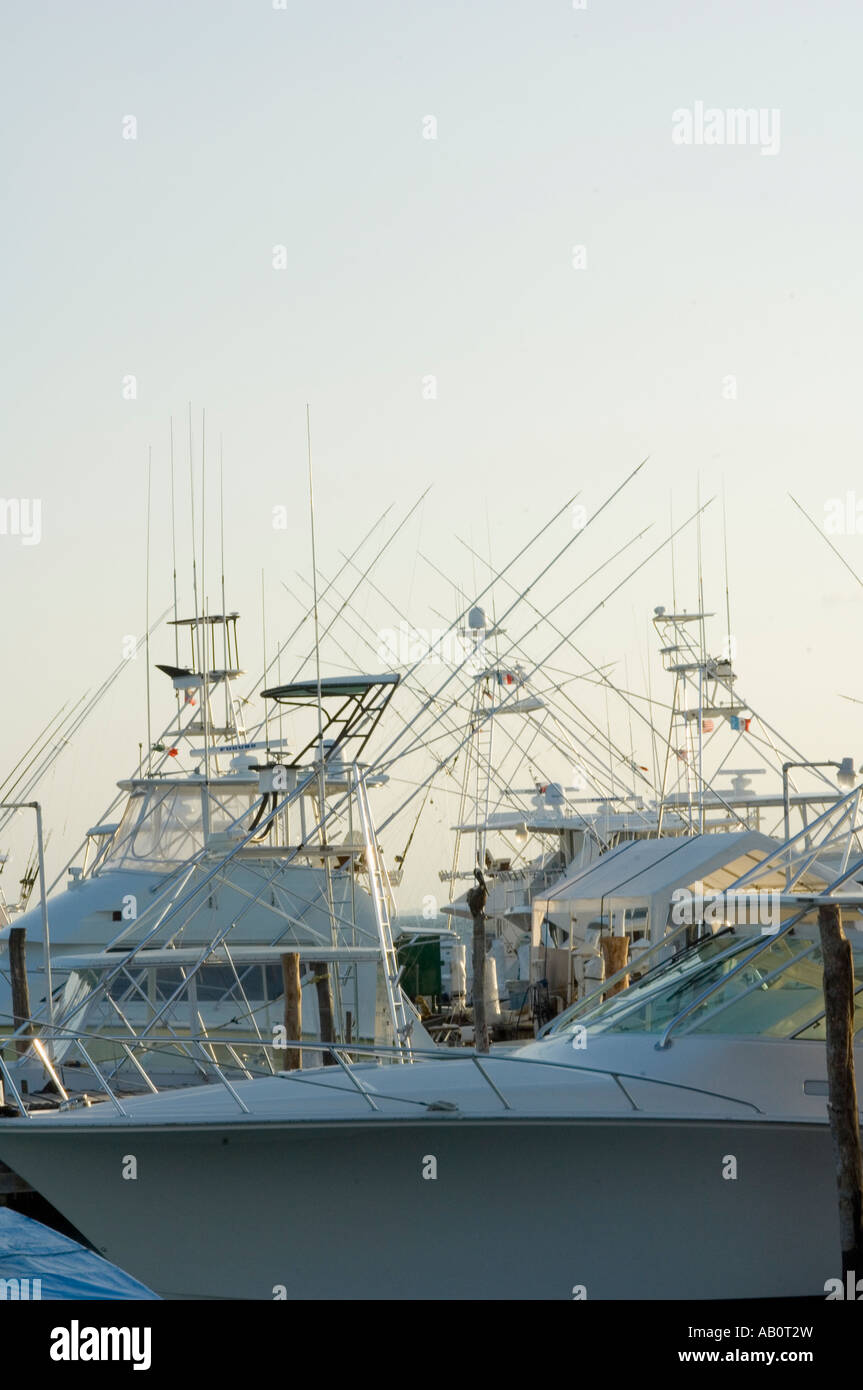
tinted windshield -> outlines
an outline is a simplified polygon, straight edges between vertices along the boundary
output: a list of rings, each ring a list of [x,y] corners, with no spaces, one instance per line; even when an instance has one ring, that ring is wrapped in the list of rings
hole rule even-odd
[[[622,1032],[661,1033],[684,1012],[675,1033],[814,1038],[824,1037],[821,952],[815,941],[790,936],[765,942],[763,936],[738,940],[723,936],[710,940],[647,974],[629,989],[581,1013],[577,1011],[556,1031],[569,1032],[581,1025],[593,1032]],[[855,956],[856,984],[863,987],[863,961]],[[856,1027],[863,1025],[863,1016],[857,1015]],[[860,994],[855,998],[859,1010],[863,1001]]]

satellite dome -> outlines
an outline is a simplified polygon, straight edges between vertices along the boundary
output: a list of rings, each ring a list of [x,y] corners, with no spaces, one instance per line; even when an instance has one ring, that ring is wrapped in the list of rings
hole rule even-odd
[[[486,615],[484,610],[481,606],[475,605],[470,611],[468,617],[468,626],[474,630],[485,630],[488,626]]]

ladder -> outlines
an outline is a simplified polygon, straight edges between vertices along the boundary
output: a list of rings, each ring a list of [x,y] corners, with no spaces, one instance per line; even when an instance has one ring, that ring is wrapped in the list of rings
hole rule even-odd
[[[353,772],[371,894],[378,931],[387,1001],[396,1046],[399,1050],[398,1061],[411,1060],[410,1035],[412,1024],[409,1020],[399,981],[401,973],[392,935],[390,911],[392,891],[387,872],[377,844],[364,777],[358,765],[354,763]]]

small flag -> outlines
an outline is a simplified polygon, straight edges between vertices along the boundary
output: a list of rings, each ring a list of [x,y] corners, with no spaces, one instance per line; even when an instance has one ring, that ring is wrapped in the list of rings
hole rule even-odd
[[[714,732],[714,723],[713,719],[704,719],[702,722],[702,732]]]

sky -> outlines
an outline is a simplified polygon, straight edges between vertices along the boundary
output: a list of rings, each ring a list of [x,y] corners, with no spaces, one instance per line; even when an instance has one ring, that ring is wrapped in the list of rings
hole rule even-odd
[[[828,546],[825,532],[850,567],[863,578],[863,482],[859,467],[861,140],[858,59],[863,18],[857,5],[622,3],[342,3],[200,0],[2,6],[3,332],[0,582],[3,602],[2,767],[11,767],[57,708],[98,685],[122,659],[124,638],[144,631],[148,472],[151,458],[150,615],[171,604],[171,429],[181,607],[192,600],[188,413],[191,405],[197,542],[210,607],[220,606],[220,455],[222,460],[227,604],[244,614],[240,648],[253,683],[261,664],[263,592],[269,650],[305,610],[311,566],[305,410],[310,405],[318,565],[329,576],[388,506],[389,526],[429,492],[374,570],[375,581],[420,627],[437,627],[484,578],[484,562],[499,571],[576,492],[589,517],[644,458],[647,464],[560,563],[542,601],[552,603],[648,524],[632,564],[708,498],[702,541],[705,605],[717,614],[716,647],[726,627],[724,548],[740,675],[752,702],[812,758],[863,757],[859,683],[861,586]],[[55,858],[95,821],[147,735],[142,661],[125,673],[41,790]],[[650,614],[673,593],[667,547],[587,622],[579,637],[592,660],[662,681]],[[748,143],[728,140],[733,121],[713,119],[713,139],[678,143],[679,115],[697,110],[762,112]],[[676,545],[674,584],[680,606],[698,604],[695,528]],[[327,671],[370,655],[345,631],[343,649],[324,652]],[[390,621],[383,599],[365,590],[357,598],[373,627]],[[570,626],[603,594],[596,581],[566,609]],[[152,660],[172,660],[173,640],[165,630],[153,638]],[[438,862],[445,812],[426,852],[424,873]],[[530,555],[521,580],[551,552],[551,534]],[[310,649],[305,638],[290,655],[298,668]],[[631,565],[608,567],[608,589]]]

